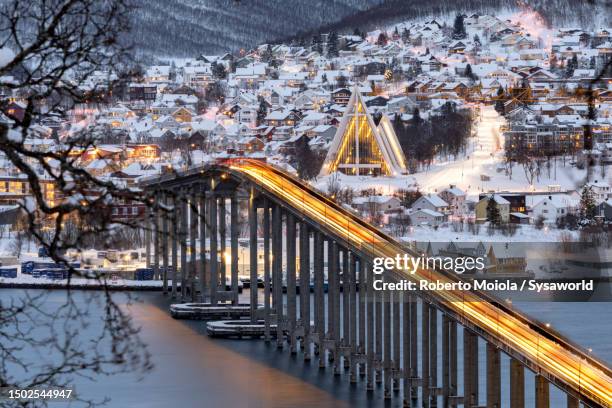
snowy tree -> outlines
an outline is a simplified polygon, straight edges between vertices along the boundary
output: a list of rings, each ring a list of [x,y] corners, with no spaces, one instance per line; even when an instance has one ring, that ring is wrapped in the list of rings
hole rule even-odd
[[[338,57],[339,54],[338,49],[339,45],[338,44],[338,37],[337,32],[333,31],[329,34],[327,44],[327,57],[330,58]]]
[[[213,62],[211,65],[211,70],[214,77],[218,79],[226,79],[227,77],[227,72],[225,67],[222,63]]]
[[[406,28],[404,28],[402,32],[402,37],[401,37],[403,42],[406,43],[410,41],[411,37],[410,30],[409,30]]]
[[[61,115],[75,106],[90,101],[105,101],[118,93],[131,79],[133,57],[130,52],[132,6],[125,0],[109,0],[102,2],[90,0],[6,0],[0,9],[0,27],[5,54],[0,67],[0,88],[10,90],[24,98],[24,115],[0,126],[0,150],[6,162],[19,171],[29,183],[30,196],[19,203],[26,232],[71,277],[79,274],[64,255],[68,249],[82,250],[92,236],[104,240],[113,236],[111,203],[123,199],[150,207],[155,205],[149,196],[89,173],[82,168],[75,155],[95,147],[98,140],[85,129],[65,138],[52,150],[33,149],[29,141],[33,136],[33,125],[52,116]],[[75,379],[100,374],[110,375],[128,371],[146,372],[151,366],[146,348],[129,316],[108,290],[101,277],[91,270],[91,277],[98,280],[105,293],[94,298],[101,301],[93,305],[93,296],[87,294],[77,295],[84,300],[76,303],[73,291],[68,289],[57,297],[63,301],[51,310],[44,303],[44,296],[23,293],[0,303],[0,382],[2,387],[19,388],[69,388]],[[57,194],[65,199],[49,199],[43,187],[47,180],[53,181]],[[92,317],[105,321],[101,333],[96,333],[89,327]],[[94,347],[77,334],[87,331],[98,340]],[[73,220],[79,220],[81,227],[75,234],[64,229]],[[94,401],[81,401],[82,406],[94,406]],[[140,223],[125,223],[127,227],[138,228]],[[24,354],[37,357],[34,365]],[[6,113],[7,105],[2,103],[0,109]],[[31,325],[37,330],[23,330]],[[47,406],[42,400],[35,405]],[[13,81],[13,75],[18,75],[19,81]]]
[[[569,78],[573,76],[574,72],[578,67],[578,62],[576,54],[574,54],[571,59],[567,62],[565,72],[564,74],[565,78]]]
[[[256,122],[258,126],[262,124],[266,117],[268,113],[268,107],[266,102],[264,98],[260,96],[259,101],[259,106],[257,111],[257,115]]]
[[[311,45],[311,50],[320,54],[324,53],[323,52],[322,40],[319,34],[315,34],[312,38]]]
[[[591,186],[587,185],[583,189],[581,194],[580,205],[580,218],[581,224],[585,225],[589,225],[594,223],[597,210],[593,191]]]
[[[475,81],[478,77],[473,73],[471,65],[469,63],[466,65],[465,72],[465,77],[469,78],[471,81]]]
[[[486,209],[487,219],[491,224],[495,225],[499,225],[501,222],[501,216],[499,208],[493,195],[491,195],[488,200]]]
[[[264,50],[262,51],[261,56],[260,55],[262,61],[268,63],[273,59],[273,52],[272,48],[270,44],[267,44]]]
[[[388,38],[386,32],[382,31],[379,35],[376,42],[376,45],[382,46],[386,46],[388,42]]]
[[[504,115],[505,113],[505,105],[504,107],[505,99],[505,94],[504,90],[501,86],[498,88],[497,95],[495,105],[495,109],[500,115]]]
[[[467,35],[464,22],[464,16],[461,14],[457,14],[454,21],[453,36],[452,34],[453,39],[463,39],[467,37]]]

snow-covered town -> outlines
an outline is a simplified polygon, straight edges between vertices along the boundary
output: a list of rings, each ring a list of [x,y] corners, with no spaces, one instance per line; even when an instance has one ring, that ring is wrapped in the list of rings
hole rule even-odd
[[[285,43],[266,44],[232,55],[195,55],[191,58],[160,60],[154,65],[145,65],[126,82],[90,102],[52,113],[31,126],[26,144],[35,152],[66,148],[64,142],[80,131],[95,136],[95,146],[71,152],[72,157],[90,174],[131,188],[147,177],[183,170],[229,157],[259,158],[295,174],[370,221],[407,240],[496,239],[557,241],[561,235],[571,234],[581,222],[612,222],[612,194],[608,166],[612,161],[612,96],[609,76],[601,72],[612,57],[612,29],[548,28],[536,12],[525,11],[501,17],[473,14],[408,21],[365,33],[356,28],[353,34],[323,33]],[[2,171],[1,218],[4,228],[2,251],[8,257],[28,252],[13,240],[20,228],[19,203],[31,194],[27,176],[5,159]],[[361,164],[351,166],[343,143],[351,119],[361,111],[376,137],[370,156],[381,156],[382,165],[362,152]],[[26,107],[24,97],[8,88],[1,91],[7,107],[1,120],[6,124],[23,119]],[[111,217],[118,222],[144,218],[145,205],[129,201],[112,201]],[[52,178],[43,181],[44,195],[50,203],[63,199]],[[97,72],[86,85],[92,89],[105,88],[113,73]],[[375,151],[390,140],[385,152]]]
[[[0,0],[0,407],[61,405],[79,407],[411,407],[612,408],[612,329],[609,318],[612,301],[612,23],[609,0],[43,0]]]

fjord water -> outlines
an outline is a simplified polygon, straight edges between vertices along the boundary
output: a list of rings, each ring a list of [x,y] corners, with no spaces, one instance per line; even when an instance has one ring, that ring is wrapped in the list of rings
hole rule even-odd
[[[349,384],[347,371],[336,377],[327,370],[319,370],[317,362],[304,363],[302,353],[293,356],[286,350],[277,350],[274,342],[268,345],[261,340],[238,340],[212,339],[206,336],[204,322],[173,320],[168,313],[169,300],[157,292],[133,292],[129,297],[121,293],[114,294],[116,301],[129,311],[136,325],[141,327],[141,335],[151,354],[154,368],[143,376],[130,373],[110,376],[97,376],[92,380],[77,378],[72,382],[77,393],[84,398],[99,400],[110,397],[109,407],[253,407],[339,407],[402,406],[399,396],[389,401],[383,401],[380,385],[373,393],[366,393],[363,379],[356,385]],[[608,363],[612,362],[612,326],[609,321],[610,303],[571,303],[525,302],[514,304],[531,315],[552,326]],[[480,401],[484,404],[485,376],[485,347],[481,343],[479,360],[480,384]],[[66,295],[61,291],[50,291],[45,299],[45,308],[56,308],[63,304]],[[509,359],[502,357],[502,401],[509,401],[508,381]],[[527,406],[533,406],[534,379],[532,374],[526,370],[526,386]],[[565,406],[565,396],[551,385],[551,406]],[[95,331],[102,323],[100,310],[90,313],[91,323],[87,330]],[[1,289],[0,294],[3,299],[21,296],[22,291],[17,289]],[[101,296],[97,291],[78,292],[76,299],[94,296]],[[459,363],[459,387],[461,388],[462,367]],[[459,329],[458,343],[461,349],[462,337]],[[248,289],[241,295],[248,300]]]

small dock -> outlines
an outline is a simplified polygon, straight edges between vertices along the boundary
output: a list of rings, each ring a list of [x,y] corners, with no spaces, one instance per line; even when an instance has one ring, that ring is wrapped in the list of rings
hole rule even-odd
[[[209,303],[182,303],[178,304],[172,304],[170,307],[170,311],[173,318],[178,319],[207,320],[238,320],[250,317],[250,304],[244,304],[233,305],[229,304],[218,304],[213,306]]]
[[[265,330],[265,323],[262,319],[256,322],[229,320],[207,322],[206,326],[207,334],[212,337],[223,338],[241,338],[245,337],[254,338],[259,338],[264,336]],[[276,324],[270,324],[270,337],[276,337]]]

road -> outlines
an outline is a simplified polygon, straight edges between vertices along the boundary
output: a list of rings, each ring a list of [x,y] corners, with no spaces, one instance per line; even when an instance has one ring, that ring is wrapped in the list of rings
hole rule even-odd
[[[499,130],[500,126],[506,121],[497,113],[492,105],[481,105],[481,119],[476,125],[476,137],[469,141],[468,155],[454,161],[441,163],[437,161],[429,170],[412,174],[426,192],[438,192],[447,187],[452,183],[467,192],[475,194],[479,192],[485,187],[480,180],[481,174],[493,175],[500,160],[497,156],[500,152],[503,144]]]
[[[434,296],[458,316],[462,317],[508,347],[555,377],[567,386],[577,391],[583,396],[604,406],[612,406],[612,379],[609,368],[545,328],[536,326],[530,319],[513,310],[492,303],[481,294],[475,292],[459,291],[435,291]],[[227,162],[228,170],[242,174],[253,180],[267,191],[277,196],[303,214],[349,242],[355,247],[375,257],[394,257],[398,254],[402,255],[407,251],[400,244],[373,227],[355,218],[307,186],[288,175],[260,161],[243,159]],[[419,269],[414,275],[402,274],[402,278],[417,282],[424,279],[446,283],[456,281],[457,277],[444,274],[440,271]]]

